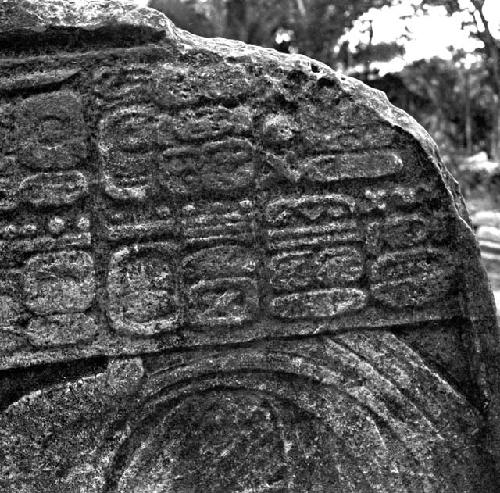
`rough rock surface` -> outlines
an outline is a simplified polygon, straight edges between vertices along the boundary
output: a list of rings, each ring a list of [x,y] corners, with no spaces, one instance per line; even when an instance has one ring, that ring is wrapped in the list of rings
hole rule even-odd
[[[205,40],[176,29],[162,14],[118,1],[9,0],[0,2],[0,400],[0,491],[14,493],[127,492],[493,492],[499,490],[500,438],[499,340],[492,298],[457,184],[442,166],[435,146],[422,128],[379,93],[312,60],[223,40]]]

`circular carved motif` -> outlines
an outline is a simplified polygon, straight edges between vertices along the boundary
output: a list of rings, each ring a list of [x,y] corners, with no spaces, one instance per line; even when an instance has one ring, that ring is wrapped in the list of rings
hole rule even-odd
[[[319,420],[265,393],[246,390],[215,389],[205,393],[189,396],[170,411],[154,429],[150,431],[140,447],[134,453],[116,488],[117,493],[148,491],[203,492],[232,492],[295,491],[309,491],[313,481],[328,484],[326,465],[330,462],[323,438],[329,436]]]
[[[204,493],[235,492],[313,492],[340,491],[349,493],[386,491],[411,492],[421,490],[453,492],[459,484],[462,491],[474,491],[473,483],[478,479],[467,468],[468,438],[459,436],[457,430],[474,429],[474,411],[448,386],[424,367],[417,368],[411,352],[395,338],[378,335],[377,346],[373,346],[374,335],[324,340],[324,355],[287,353],[286,347],[267,351],[237,349],[221,354],[214,351],[202,359],[195,356],[181,365],[176,357],[151,374],[141,391],[142,397],[107,473],[103,493],[176,492]],[[441,397],[423,396],[420,380],[431,379]],[[450,416],[450,429],[436,429],[436,420],[443,414]],[[405,359],[393,360],[392,351],[404,352]],[[419,477],[414,476],[415,464],[419,464]],[[388,366],[379,362],[391,360]]]

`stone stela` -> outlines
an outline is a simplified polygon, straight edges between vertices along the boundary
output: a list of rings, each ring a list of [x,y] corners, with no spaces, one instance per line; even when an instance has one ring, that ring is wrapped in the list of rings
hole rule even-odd
[[[433,142],[415,121],[389,104],[383,95],[314,61],[225,40],[205,40],[176,29],[161,13],[125,1],[6,0],[0,3],[0,374],[5,405],[0,420],[0,490],[8,492],[335,492],[492,492],[500,489],[500,428],[498,333],[491,295],[458,188],[440,162]],[[29,374],[23,390],[15,382]]]

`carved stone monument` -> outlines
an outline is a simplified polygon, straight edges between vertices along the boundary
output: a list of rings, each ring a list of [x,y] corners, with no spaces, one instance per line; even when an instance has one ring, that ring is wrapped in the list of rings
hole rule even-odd
[[[442,165],[433,141],[414,120],[388,103],[386,96],[309,59],[219,39],[208,41],[177,29],[161,13],[116,0],[1,0],[0,13],[0,491],[8,493],[372,492],[483,493],[499,491],[500,438],[499,339],[492,299],[458,186]]]

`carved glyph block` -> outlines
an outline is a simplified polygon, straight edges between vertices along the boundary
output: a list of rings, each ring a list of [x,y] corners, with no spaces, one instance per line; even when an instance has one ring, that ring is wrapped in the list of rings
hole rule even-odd
[[[152,244],[124,248],[114,253],[110,263],[108,282],[109,290],[109,314],[116,330],[124,333],[151,334],[165,330],[171,330],[175,328],[179,318],[179,304],[176,274],[175,247],[167,244]]]
[[[19,141],[18,156],[20,163],[34,170],[59,170],[75,168],[87,157],[87,130],[83,116],[83,108],[79,95],[70,91],[60,91],[34,96],[26,99],[18,106],[16,120]]]
[[[62,252],[36,255],[27,262],[24,272],[24,298],[26,306],[36,314],[47,314],[81,312],[85,311],[93,301],[95,290],[94,265],[91,257],[87,252]]]

